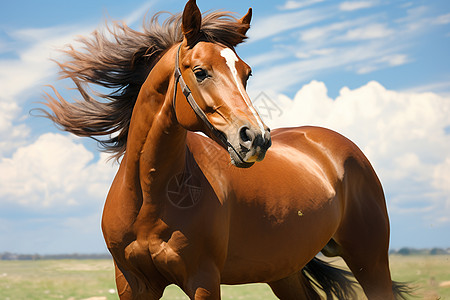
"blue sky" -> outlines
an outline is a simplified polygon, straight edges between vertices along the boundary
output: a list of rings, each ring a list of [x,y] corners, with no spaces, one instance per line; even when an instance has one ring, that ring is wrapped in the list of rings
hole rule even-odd
[[[224,9],[243,14],[252,6],[254,15],[248,41],[237,48],[238,53],[254,70],[248,89],[256,107],[270,127],[309,125],[325,126],[339,131],[357,143],[372,162],[385,188],[391,221],[391,247],[450,247],[450,106],[450,1],[337,1],[315,0],[291,1],[215,1],[197,0],[201,11]],[[107,155],[98,153],[95,141],[75,137],[57,130],[48,120],[29,116],[29,110],[39,105],[47,84],[55,85],[68,99],[77,97],[68,81],[58,81],[57,69],[50,59],[61,58],[57,50],[74,42],[77,36],[86,35],[105,24],[105,19],[121,20],[138,30],[146,13],[150,16],[159,11],[181,12],[185,1],[172,0],[136,1],[82,1],[2,1],[0,13],[0,161],[0,250],[23,253],[106,252],[100,230],[100,221],[103,202],[117,165],[105,162]],[[278,113],[268,114],[267,104]]]

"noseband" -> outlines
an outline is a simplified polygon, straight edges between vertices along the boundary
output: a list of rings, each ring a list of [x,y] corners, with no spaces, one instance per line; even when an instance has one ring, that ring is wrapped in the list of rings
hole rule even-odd
[[[181,48],[181,45],[180,45],[177,52],[175,66],[175,74],[174,72],[175,80],[173,102],[173,107],[175,111],[175,106],[177,91],[177,87],[178,83],[179,83],[183,93],[192,109],[193,109],[195,113],[205,124],[215,137],[221,141],[225,146],[234,148],[232,146],[228,141],[225,135],[220,131],[215,128],[213,124],[211,124],[206,115],[196,102],[192,95],[191,91],[183,79],[181,71],[179,65],[179,56]]]

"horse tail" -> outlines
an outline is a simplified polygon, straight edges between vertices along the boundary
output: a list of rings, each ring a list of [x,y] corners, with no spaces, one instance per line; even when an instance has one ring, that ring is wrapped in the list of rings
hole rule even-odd
[[[302,269],[301,273],[306,280],[302,281],[307,285],[305,288],[311,291],[317,288],[325,292],[327,300],[333,299],[333,295],[338,299],[356,299],[356,293],[353,287],[356,282],[351,272],[335,267],[328,263],[315,257]]]
[[[411,298],[415,289],[411,287],[408,283],[402,282],[393,281],[392,284],[392,289],[395,299],[399,300],[402,299],[406,300]]]
[[[311,298],[316,298],[312,296],[317,294],[316,289],[322,290],[326,295],[326,300],[337,299],[357,299],[357,295],[353,285],[357,284],[352,273],[343,269],[337,268],[326,262],[317,258],[313,258],[302,270],[301,273],[305,280],[302,281]],[[408,284],[409,283],[393,281],[392,284],[392,289],[395,299],[399,300],[403,299],[404,300],[410,299],[415,289]]]

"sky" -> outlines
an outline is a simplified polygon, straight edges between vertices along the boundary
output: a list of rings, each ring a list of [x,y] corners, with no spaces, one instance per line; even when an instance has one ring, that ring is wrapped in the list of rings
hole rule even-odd
[[[202,12],[219,9],[232,11],[241,17],[249,7],[253,7],[253,19],[247,42],[237,47],[237,52],[254,70],[247,89],[257,110],[271,128],[287,126],[314,125],[331,128],[350,138],[363,150],[375,168],[385,189],[391,224],[391,248],[412,247],[422,248],[450,247],[450,4],[447,0],[419,1],[391,1],[383,0],[339,1],[321,0],[285,1],[251,0],[229,1],[197,0]],[[75,99],[79,96],[68,81],[58,80],[58,69],[52,59],[65,59],[58,50],[76,43],[77,37],[84,36],[114,20],[123,21],[135,29],[140,29],[145,16],[149,17],[158,11],[181,12],[185,3],[179,0],[127,1],[40,1],[1,1],[0,17],[0,252],[52,254],[57,253],[106,253],[100,227],[102,206],[118,165],[108,160],[108,154],[100,153],[94,140],[76,137],[58,130],[49,120],[31,115],[30,110],[40,106],[45,92],[52,92],[47,85],[53,85],[68,99]]]

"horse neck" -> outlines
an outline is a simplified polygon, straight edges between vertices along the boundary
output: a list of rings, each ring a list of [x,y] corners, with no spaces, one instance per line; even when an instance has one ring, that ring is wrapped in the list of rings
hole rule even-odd
[[[139,181],[144,199],[151,198],[152,194],[158,194],[165,188],[168,180],[183,170],[185,164],[186,144],[186,130],[177,122],[172,103],[174,79],[174,69],[175,51],[172,49],[167,52],[153,68],[142,87],[135,105],[130,125],[130,133],[128,139],[127,151],[125,159],[127,172],[134,182]]]

